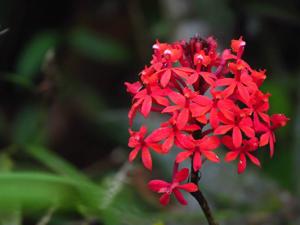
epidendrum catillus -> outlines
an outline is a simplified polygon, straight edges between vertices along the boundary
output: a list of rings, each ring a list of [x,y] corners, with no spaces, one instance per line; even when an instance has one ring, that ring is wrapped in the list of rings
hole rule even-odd
[[[246,168],[247,160],[260,167],[260,162],[255,155],[261,147],[269,145],[271,158],[274,153],[275,136],[274,131],[278,128],[286,125],[288,118],[282,114],[268,115],[270,93],[264,93],[260,88],[266,78],[266,70],[254,70],[242,57],[246,43],[242,38],[231,41],[231,49],[226,49],[221,52],[217,52],[217,41],[211,37],[204,39],[196,36],[187,41],[180,41],[169,44],[157,41],[153,46],[153,53],[150,65],[145,67],[139,75],[139,81],[132,83],[125,82],[128,91],[132,96],[132,105],[128,115],[130,123],[130,136],[128,146],[133,149],[128,156],[131,163],[140,152],[143,164],[147,169],[152,170],[152,161],[150,149],[162,155],[170,153],[173,147],[177,146],[180,150],[174,161],[173,176],[171,183],[163,180],[151,180],[147,186],[153,191],[161,194],[160,201],[161,205],[168,205],[172,193],[181,204],[186,206],[187,202],[180,191],[190,192],[199,203],[209,223],[216,224],[206,200],[198,187],[199,175],[203,163],[207,161],[219,163],[221,158],[213,151],[222,145],[228,150],[225,156],[226,163],[237,159],[237,172],[242,173]],[[132,131],[132,124],[137,112],[146,117],[152,112],[163,114],[166,121],[150,133],[144,124],[138,131]],[[178,169],[180,164],[190,159],[191,169],[186,168]],[[185,179],[191,182],[184,183]]]

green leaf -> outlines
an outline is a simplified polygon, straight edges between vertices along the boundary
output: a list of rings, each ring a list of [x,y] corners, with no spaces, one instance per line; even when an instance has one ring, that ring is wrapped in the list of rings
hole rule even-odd
[[[14,132],[12,133],[13,143],[15,143],[21,145],[29,144],[33,143],[42,142],[43,139],[45,139],[45,134],[46,130],[45,130],[43,125],[44,121],[44,117],[46,116],[46,112],[42,111],[42,110],[35,106],[30,106],[30,105],[23,108],[17,115],[14,122],[12,131]]]
[[[20,205],[29,210],[34,210],[55,205],[66,209],[76,209],[82,205],[91,209],[98,209],[99,202],[102,197],[102,190],[100,187],[87,183],[45,173],[16,172],[14,173],[0,173],[0,210],[6,210],[9,205]]]
[[[123,62],[128,60],[130,54],[128,50],[116,41],[115,41],[110,38],[105,37],[94,34],[89,31],[83,29],[79,29],[70,33],[68,37],[68,41],[71,47],[72,47],[79,52],[84,55],[94,60],[106,62]]]
[[[67,176],[76,180],[82,180],[88,182],[89,180],[84,174],[80,172],[72,165],[63,159],[54,152],[49,150],[46,148],[42,146],[34,145],[29,145],[25,146],[27,153],[28,153],[37,160],[42,163],[46,166],[59,174]]]
[[[0,212],[0,225],[21,225],[22,223],[22,218],[21,211],[17,205],[13,210],[5,211]],[[13,207],[9,207],[10,209]]]
[[[1,78],[4,80],[13,83],[15,85],[19,86],[23,88],[29,89],[33,89],[34,85],[33,86],[32,80],[25,78],[25,77],[18,74],[12,73],[7,73]]]
[[[40,70],[43,61],[48,50],[55,47],[59,39],[59,37],[57,33],[50,31],[45,31],[45,32],[37,34],[34,38],[29,41],[21,53],[19,57],[18,61],[16,65],[16,70],[17,74],[21,77],[17,80],[25,80],[22,82],[31,82],[34,77]]]
[[[272,94],[270,98],[270,113],[284,113],[287,115],[291,115],[293,110],[292,107],[290,89],[288,86],[286,81],[282,79],[280,81],[278,80],[273,79],[272,81],[270,80],[269,79],[267,83],[266,81],[262,87],[263,90]]]
[[[1,173],[3,171],[10,171],[13,167],[14,164],[12,160],[9,155],[10,154],[8,154],[5,152],[4,152],[0,154],[0,169]]]

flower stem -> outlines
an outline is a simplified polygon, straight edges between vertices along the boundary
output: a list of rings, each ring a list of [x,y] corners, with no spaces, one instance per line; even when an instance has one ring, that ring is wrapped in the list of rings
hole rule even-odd
[[[200,189],[197,189],[199,190],[195,192],[191,192],[191,194],[196,200],[199,204],[202,209],[203,212],[209,225],[218,225],[218,224],[215,220],[213,216],[207,201]],[[191,177],[191,182],[192,182],[197,185],[200,179],[200,178],[197,172],[195,172],[192,168]]]

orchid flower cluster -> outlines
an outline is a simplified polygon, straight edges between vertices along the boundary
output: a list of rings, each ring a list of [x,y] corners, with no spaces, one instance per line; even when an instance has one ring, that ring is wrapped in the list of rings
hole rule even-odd
[[[288,118],[282,114],[268,115],[270,93],[265,93],[259,89],[266,78],[266,71],[252,69],[248,63],[242,59],[246,42],[241,38],[231,41],[231,49],[226,49],[222,52],[217,52],[217,41],[211,37],[204,39],[195,36],[188,41],[181,41],[170,44],[157,41],[153,46],[153,53],[150,65],[145,67],[141,72],[138,81],[134,83],[125,82],[128,91],[132,96],[132,105],[128,115],[130,123],[130,135],[128,147],[133,148],[128,157],[131,163],[140,153],[143,164],[147,169],[152,170],[152,159],[151,154],[152,150],[160,154],[168,154],[176,145],[180,150],[176,157],[174,165],[173,179],[171,183],[161,180],[151,180],[148,185],[150,189],[161,194],[160,203],[164,205],[168,204],[172,192],[181,204],[187,204],[180,190],[194,192],[198,190],[197,184],[191,182],[182,184],[192,173],[198,173],[204,162],[208,160],[214,163],[220,163],[220,158],[214,151],[222,145],[227,149],[225,161],[230,162],[237,159],[237,172],[242,173],[246,168],[247,160],[260,167],[260,160],[254,155],[259,151],[259,147],[269,146],[271,157],[274,153],[275,130],[286,125]],[[159,127],[151,132],[143,124],[138,131],[132,130],[132,124],[137,112],[147,118],[151,112],[163,114],[166,119]],[[187,159],[191,159],[191,173],[187,167],[178,171],[178,165]]]

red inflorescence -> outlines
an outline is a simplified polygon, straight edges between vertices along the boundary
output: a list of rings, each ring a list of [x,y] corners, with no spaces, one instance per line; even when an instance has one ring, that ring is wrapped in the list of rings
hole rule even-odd
[[[151,111],[169,116],[166,122],[162,123],[160,127],[149,133],[144,125],[137,131],[130,131],[129,147],[133,149],[129,156],[129,162],[133,161],[140,151],[143,164],[147,169],[152,170],[151,149],[160,154],[168,154],[174,145],[183,150],[176,156],[173,178],[171,184],[161,180],[153,180],[149,182],[149,189],[163,194],[159,201],[165,206],[169,201],[172,192],[181,204],[187,204],[179,189],[192,192],[197,191],[197,186],[191,183],[179,184],[190,176],[187,168],[177,171],[178,164],[190,158],[194,172],[198,172],[206,159],[217,164],[220,160],[214,150],[222,144],[228,149],[225,159],[226,163],[238,158],[238,174],[245,171],[247,158],[255,165],[260,166],[260,161],[254,156],[260,147],[269,145],[271,157],[273,156],[275,139],[274,131],[278,128],[286,125],[288,118],[282,114],[268,115],[270,93],[264,93],[259,89],[266,77],[265,70],[253,70],[248,63],[241,58],[246,44],[242,37],[231,41],[231,49],[226,49],[222,53],[217,52],[217,43],[211,36],[205,40],[195,36],[189,42],[181,41],[170,44],[157,42],[153,45],[153,54],[150,66],[146,66],[140,74],[140,80],[134,83],[125,83],[128,92],[133,96],[131,108],[128,115],[131,127],[136,114],[140,112],[144,117],[148,117]]]

